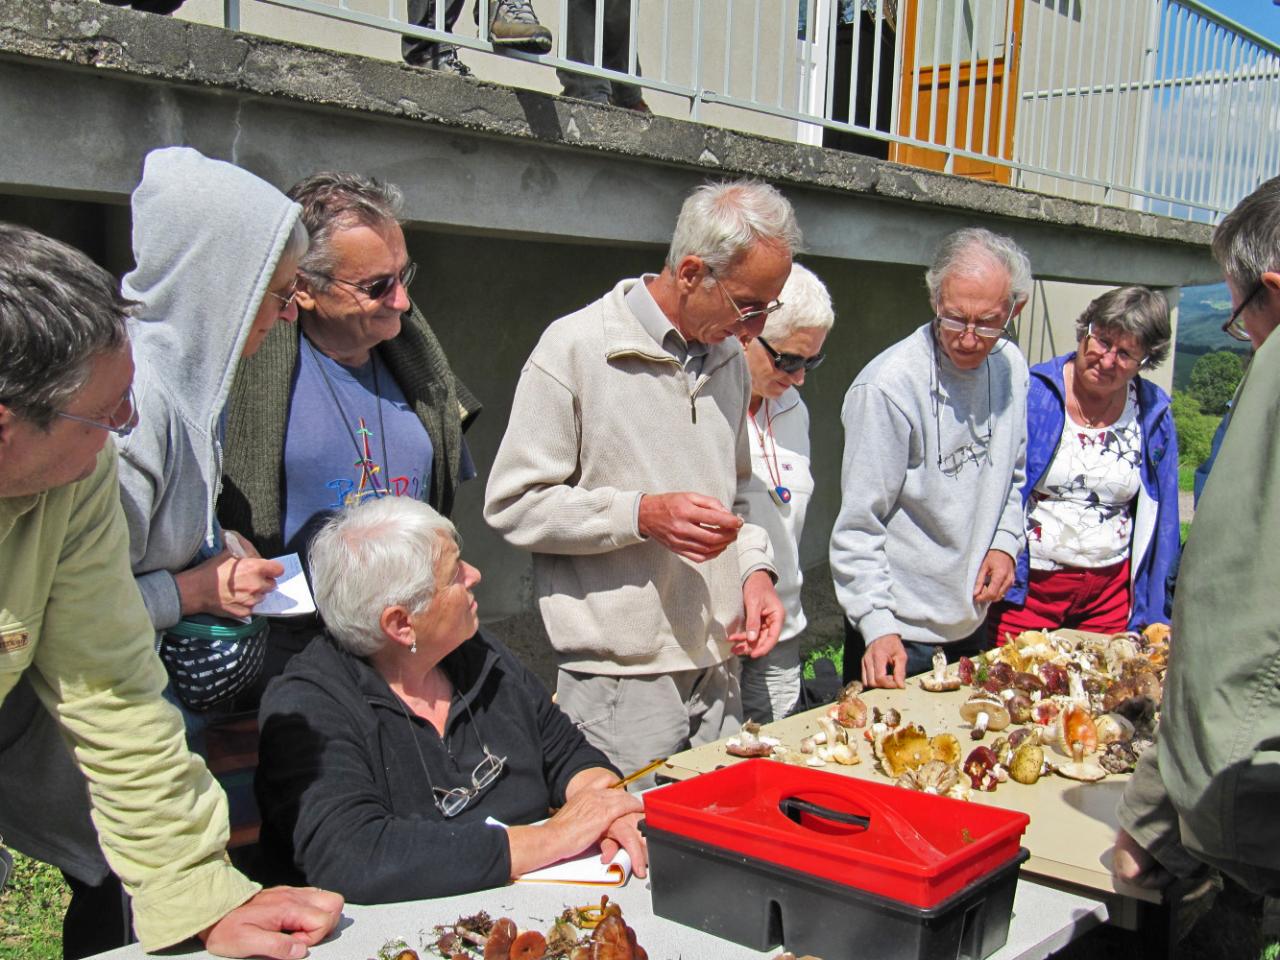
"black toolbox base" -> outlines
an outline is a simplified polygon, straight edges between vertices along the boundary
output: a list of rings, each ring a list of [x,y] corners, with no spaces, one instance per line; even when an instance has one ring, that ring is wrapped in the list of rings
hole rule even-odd
[[[798,955],[809,954],[828,960],[871,958],[878,960],[981,960],[1006,943],[1019,867],[1030,855],[1024,848],[1017,857],[932,908],[918,908],[646,826],[654,914],[762,952],[781,946]]]

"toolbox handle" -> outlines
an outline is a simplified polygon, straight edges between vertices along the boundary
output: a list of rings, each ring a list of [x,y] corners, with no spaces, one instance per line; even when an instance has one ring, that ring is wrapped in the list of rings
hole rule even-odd
[[[868,816],[836,810],[796,797],[784,797],[779,804],[779,809],[786,816],[795,822],[799,823],[801,814],[805,813],[835,822],[857,826],[868,829],[872,819]]]

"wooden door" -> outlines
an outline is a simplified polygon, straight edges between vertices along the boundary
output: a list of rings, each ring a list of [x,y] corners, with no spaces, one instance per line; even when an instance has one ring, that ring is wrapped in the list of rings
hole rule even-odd
[[[1000,42],[1000,56],[992,48],[957,58],[956,62],[928,63],[935,45],[932,31],[921,34],[920,0],[906,0],[901,5],[903,37],[903,81],[900,86],[898,134],[936,144],[947,144],[953,83],[956,88],[953,145],[979,153],[1011,159],[1017,107],[1018,52],[1021,44],[1024,0],[952,0],[952,16],[960,16],[960,8],[981,4],[983,14],[997,18],[989,33],[982,24],[974,28],[974,38],[964,45],[985,45],[988,35]],[[939,171],[947,170],[947,153],[925,147],[893,144],[890,160]],[[1010,183],[1010,167],[986,161],[956,156],[948,172],[983,180]],[[938,47],[947,56],[952,48],[952,21],[937,19],[932,26],[943,33]],[[935,11],[949,8],[938,0],[922,0]]]

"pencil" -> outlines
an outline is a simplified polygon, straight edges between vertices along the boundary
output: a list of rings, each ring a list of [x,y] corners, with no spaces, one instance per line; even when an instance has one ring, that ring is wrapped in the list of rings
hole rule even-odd
[[[659,758],[623,778],[614,784],[609,788],[621,788],[639,779],[657,768],[666,762],[666,758]]]

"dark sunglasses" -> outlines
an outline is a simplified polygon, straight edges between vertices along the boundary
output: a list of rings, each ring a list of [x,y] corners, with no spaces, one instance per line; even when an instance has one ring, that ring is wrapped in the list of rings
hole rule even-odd
[[[811,357],[788,353],[778,353],[762,336],[755,339],[768,353],[776,369],[788,374],[794,374],[803,369],[807,372],[814,370],[824,361],[825,355],[821,352]]]
[[[417,264],[410,261],[399,274],[391,274],[376,278],[368,283],[361,283],[344,279],[321,273],[315,274],[330,281],[342,284],[358,290],[365,294],[370,300],[377,301],[383,299],[393,292],[397,283],[406,288],[412,283],[417,271]]]

